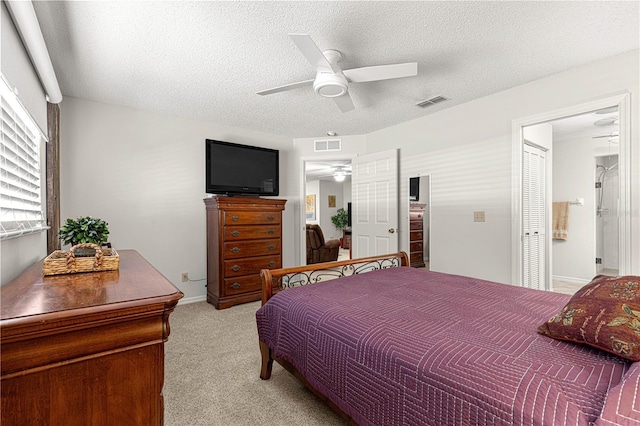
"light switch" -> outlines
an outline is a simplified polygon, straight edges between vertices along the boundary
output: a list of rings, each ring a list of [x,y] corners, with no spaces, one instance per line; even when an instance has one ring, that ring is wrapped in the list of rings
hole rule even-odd
[[[474,211],[474,222],[485,222],[485,212],[483,211]]]

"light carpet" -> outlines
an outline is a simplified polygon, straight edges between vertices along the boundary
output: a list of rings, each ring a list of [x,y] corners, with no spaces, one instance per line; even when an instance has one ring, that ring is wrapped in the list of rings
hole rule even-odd
[[[228,425],[346,425],[347,423],[331,410],[292,375],[275,363],[271,379],[264,381],[259,378],[261,360],[258,342],[255,313],[261,302],[248,303],[219,311],[206,302],[178,305],[169,319],[170,335],[165,347],[165,381],[163,390],[165,406],[165,426]]]

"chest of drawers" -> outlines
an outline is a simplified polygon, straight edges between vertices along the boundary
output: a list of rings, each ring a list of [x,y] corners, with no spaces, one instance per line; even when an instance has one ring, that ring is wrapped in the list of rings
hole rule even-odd
[[[204,200],[207,213],[207,301],[219,309],[227,308],[236,304],[259,300],[261,296],[261,283],[259,273],[262,268],[280,268],[282,264],[282,214],[286,200],[259,198],[227,197],[212,197]]]
[[[120,270],[48,276],[42,276],[42,261],[38,262],[0,289],[0,423],[4,426],[59,426],[163,425],[164,399],[162,393],[164,378],[164,344],[170,333],[169,318],[182,294],[135,250],[118,250],[120,257]]]
[[[410,219],[409,223],[410,229],[410,266],[422,268],[425,267],[424,256],[424,216],[425,204],[410,204]]]

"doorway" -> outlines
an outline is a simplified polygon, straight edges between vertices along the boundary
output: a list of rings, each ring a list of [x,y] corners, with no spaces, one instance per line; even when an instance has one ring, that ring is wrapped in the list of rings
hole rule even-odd
[[[596,273],[612,276],[620,276],[618,253],[619,243],[618,232],[617,209],[619,196],[618,167],[618,155],[596,156],[596,178],[595,193],[596,207],[594,213],[596,220]]]
[[[409,202],[409,220],[407,228],[409,231],[409,245],[408,250],[410,266],[430,270],[430,247],[431,199],[431,175],[426,173],[415,176],[409,178],[409,194],[408,198]]]
[[[553,169],[545,174],[547,196],[555,202],[563,201],[569,205],[569,236],[565,241],[548,238],[543,251],[545,289],[554,290],[554,277],[573,277],[579,286],[589,281],[596,273],[596,216],[597,212],[595,187],[597,162],[594,157],[612,153],[612,149],[617,149],[618,163],[613,170],[617,170],[617,184],[618,190],[617,215],[609,218],[617,224],[617,229],[612,229],[618,240],[618,274],[626,274],[631,265],[630,258],[631,249],[629,208],[630,204],[630,176],[629,172],[630,158],[630,98],[628,93],[519,120],[513,121],[513,159],[512,248],[512,283],[523,286],[526,258],[523,247],[523,159],[524,134],[527,127],[543,123],[552,125],[554,132],[550,153],[553,160]],[[616,110],[618,118],[609,121],[618,127],[618,131],[600,128],[600,134],[583,138],[582,145],[575,141],[580,138],[574,137],[575,146],[556,140],[556,128],[561,127],[563,121],[573,119],[592,119],[595,114],[601,117]],[[553,235],[553,222],[552,203],[548,203],[544,217],[547,235]],[[581,259],[586,263],[579,268],[581,274],[567,274],[564,268],[576,259]],[[585,167],[587,178],[583,178],[584,189],[576,187],[570,177]],[[588,229],[580,225],[580,217],[589,216],[592,224]],[[577,240],[589,234],[594,241],[588,245],[579,244]],[[558,257],[563,250],[571,257],[566,262]],[[588,250],[588,255],[577,256],[577,250]],[[617,140],[615,147],[609,140],[614,133]],[[585,157],[587,162],[576,163],[577,157]],[[559,161],[563,156],[568,159],[561,167]],[[572,244],[576,246],[576,250],[567,250]],[[559,183],[566,183],[563,190]],[[585,144],[591,145],[589,149],[585,149]],[[595,127],[592,120],[589,126]]]
[[[350,259],[350,231],[349,222],[345,228],[337,228],[331,218],[339,214],[339,210],[344,210],[347,214],[347,220],[350,212],[349,206],[351,202],[351,189],[352,157],[334,157],[332,158],[317,158],[303,160],[302,171],[303,169],[302,201],[302,212],[303,216],[301,237],[301,265],[307,264],[307,224],[319,225],[325,241],[332,247],[339,244],[335,260],[345,260]]]

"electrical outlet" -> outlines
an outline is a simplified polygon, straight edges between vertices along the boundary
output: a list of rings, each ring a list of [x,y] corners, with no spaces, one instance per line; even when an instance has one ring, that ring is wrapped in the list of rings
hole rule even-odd
[[[189,281],[189,277],[188,272],[183,272],[181,275],[181,282],[187,282]]]
[[[485,222],[485,212],[483,211],[474,211],[474,222]]]

